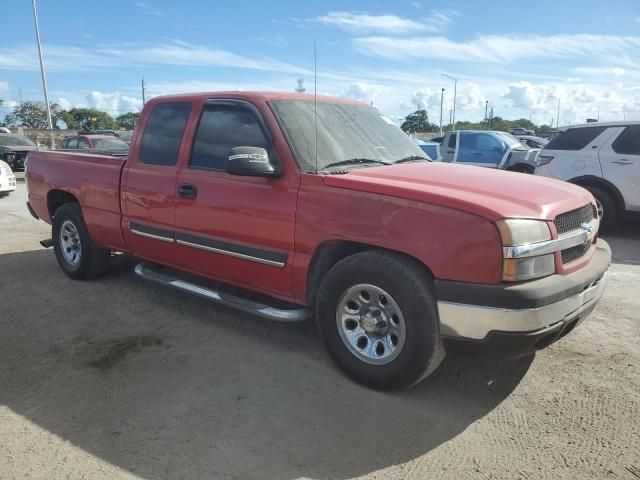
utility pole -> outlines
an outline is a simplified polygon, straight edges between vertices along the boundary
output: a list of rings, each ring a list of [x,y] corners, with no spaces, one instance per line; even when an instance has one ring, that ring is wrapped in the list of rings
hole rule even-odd
[[[143,107],[146,103],[145,92],[145,84],[144,77],[141,82],[142,97],[143,105]]]
[[[600,112],[600,107],[598,107],[597,121],[598,120],[599,122]]]
[[[44,98],[46,106],[48,122],[48,129],[51,130],[53,129],[52,117],[51,112],[48,96],[48,91],[41,46],[40,36],[37,15],[36,0],[32,0],[32,3],[34,19],[36,37],[42,81],[43,84]]]
[[[560,107],[560,98],[558,98],[557,116],[556,119],[556,128],[560,127],[559,126]]]
[[[445,88],[442,88],[441,93],[440,115],[440,136],[443,136],[443,124],[442,126],[443,118],[443,104]]]
[[[487,124],[488,120],[488,100],[486,100],[485,103],[485,110],[484,123]]]
[[[455,78],[447,74],[442,74],[442,76],[443,76],[450,79],[454,81],[454,95],[453,99],[452,116],[451,125],[452,123],[452,130],[455,130],[455,110],[456,106],[457,90],[457,78]]]

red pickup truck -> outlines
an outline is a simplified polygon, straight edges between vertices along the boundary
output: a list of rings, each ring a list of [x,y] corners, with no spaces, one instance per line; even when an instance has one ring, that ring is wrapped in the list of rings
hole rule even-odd
[[[567,183],[509,172],[430,162],[413,142],[373,108],[351,100],[282,93],[223,92],[157,97],[145,104],[126,158],[73,152],[30,152],[27,169],[29,208],[33,216],[52,224],[52,243],[60,266],[71,278],[85,280],[107,272],[112,252],[126,252],[142,259],[134,270],[142,277],[271,319],[294,322],[315,315],[320,333],[332,358],[351,378],[375,388],[390,389],[411,386],[435,371],[447,351],[506,356],[524,355],[549,345],[570,331],[592,311],[604,291],[611,254],[608,245],[597,237],[599,221],[593,198],[586,190]]]

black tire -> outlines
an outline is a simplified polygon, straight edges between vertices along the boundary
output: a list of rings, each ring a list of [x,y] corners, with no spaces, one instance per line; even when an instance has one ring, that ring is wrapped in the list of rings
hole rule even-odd
[[[602,216],[600,220],[600,231],[607,232],[617,225],[619,213],[617,205],[611,194],[601,188],[592,186],[587,186],[586,188],[594,197],[598,206],[602,211]]]
[[[382,390],[391,390],[409,387],[417,383],[435,371],[445,357],[445,352],[439,330],[439,320],[433,292],[433,279],[426,269],[416,261],[395,253],[373,250],[355,254],[337,263],[322,280],[316,300],[316,317],[321,336],[330,355],[339,367],[352,379],[369,387]],[[353,353],[342,339],[337,320],[337,308],[344,293],[357,284],[369,284],[387,292],[400,309],[406,329],[404,344],[397,356],[384,365],[373,365],[362,360]]]
[[[12,192],[0,192],[0,198],[7,197]]]
[[[82,215],[81,207],[76,203],[67,203],[59,207],[55,212],[53,220],[52,232],[53,246],[58,263],[64,272],[74,280],[85,280],[95,278],[104,274],[108,271],[110,263],[110,252],[95,245],[91,239]],[[75,228],[79,237],[80,251],[79,258],[76,265],[69,261],[63,253],[61,230],[65,222],[70,222]]]
[[[508,168],[507,171],[509,171],[527,174],[534,174],[534,169],[532,166],[524,164],[517,164],[513,166]]]

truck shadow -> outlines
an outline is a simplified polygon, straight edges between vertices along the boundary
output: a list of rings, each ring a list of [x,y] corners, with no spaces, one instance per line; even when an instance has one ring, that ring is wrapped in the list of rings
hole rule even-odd
[[[211,305],[206,301],[146,283],[132,275],[129,258],[121,258],[114,274],[92,282],[72,282],[60,272],[50,250],[0,255],[0,270],[17,273],[0,277],[1,298],[10,300],[0,321],[0,404],[33,423],[93,455],[144,478],[329,478],[346,479],[410,461],[440,446],[492,411],[515,389],[527,371],[534,357],[497,361],[448,357],[434,377],[411,390],[390,394],[374,392],[350,382],[329,362],[311,324],[281,325],[260,321]]]

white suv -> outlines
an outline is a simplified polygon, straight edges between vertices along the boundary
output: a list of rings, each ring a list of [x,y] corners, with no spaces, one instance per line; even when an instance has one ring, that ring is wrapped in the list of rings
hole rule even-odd
[[[602,218],[602,227],[610,227],[626,214],[633,213],[640,214],[640,122],[619,122],[593,123],[560,128],[560,133],[547,144],[538,156],[538,164],[535,174],[567,181],[581,186],[590,191],[595,198]]]

